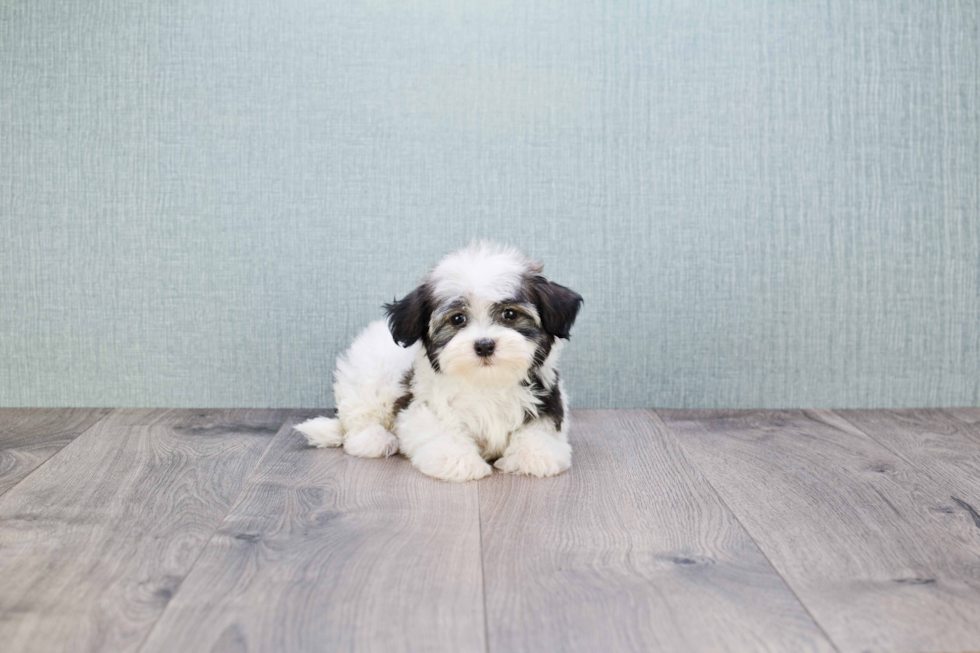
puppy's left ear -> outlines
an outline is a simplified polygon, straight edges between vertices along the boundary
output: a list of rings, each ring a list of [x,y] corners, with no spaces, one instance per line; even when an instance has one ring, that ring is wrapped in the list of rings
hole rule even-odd
[[[541,276],[536,276],[532,281],[533,293],[535,297],[535,304],[541,319],[544,330],[551,335],[558,338],[569,339],[570,331],[584,300],[579,294],[570,289],[550,281]]]
[[[403,347],[407,347],[415,343],[427,332],[431,313],[428,289],[424,284],[414,290],[402,299],[385,305],[389,329],[395,342]]]

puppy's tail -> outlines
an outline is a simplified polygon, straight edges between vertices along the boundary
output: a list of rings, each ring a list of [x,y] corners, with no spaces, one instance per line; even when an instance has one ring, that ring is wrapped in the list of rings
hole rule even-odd
[[[293,427],[305,436],[310,445],[318,448],[331,447],[338,447],[342,445],[344,440],[344,433],[339,419],[320,416],[306,421]]]

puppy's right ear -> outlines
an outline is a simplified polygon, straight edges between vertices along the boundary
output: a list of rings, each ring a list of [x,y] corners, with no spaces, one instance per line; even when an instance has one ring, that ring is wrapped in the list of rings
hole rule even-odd
[[[385,305],[388,325],[394,341],[403,347],[407,347],[415,343],[427,332],[431,313],[431,304],[427,287],[423,284],[402,299]]]

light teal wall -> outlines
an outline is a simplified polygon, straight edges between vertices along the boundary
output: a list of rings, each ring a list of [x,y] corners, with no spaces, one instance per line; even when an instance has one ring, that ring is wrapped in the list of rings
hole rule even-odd
[[[649,2],[642,0],[523,2],[261,0],[129,1],[6,0],[0,14],[0,405],[331,406],[330,373],[334,356],[386,300],[405,293],[439,255],[480,235],[512,243],[545,261],[553,278],[580,291],[587,301],[566,356],[565,372],[575,405],[685,407],[978,405],[980,397],[980,3],[919,0]]]

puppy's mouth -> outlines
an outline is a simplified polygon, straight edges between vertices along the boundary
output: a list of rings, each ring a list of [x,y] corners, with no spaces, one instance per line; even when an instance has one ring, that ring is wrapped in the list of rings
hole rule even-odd
[[[491,367],[494,363],[494,356],[482,358],[479,359],[481,367]]]

